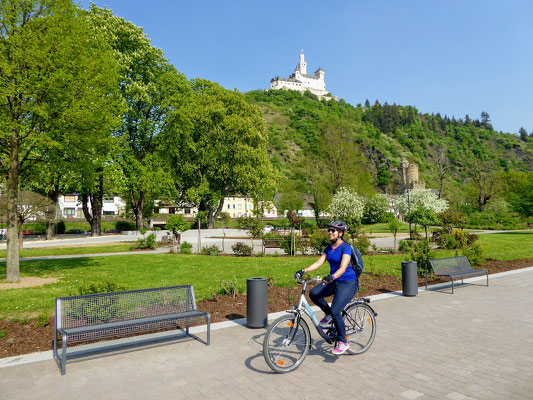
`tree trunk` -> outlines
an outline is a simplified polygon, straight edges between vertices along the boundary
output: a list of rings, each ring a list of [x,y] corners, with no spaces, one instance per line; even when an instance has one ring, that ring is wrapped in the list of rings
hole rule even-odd
[[[145,200],[143,191],[141,191],[138,199],[135,199],[133,192],[130,194],[130,198],[132,206],[132,209],[134,213],[136,222],[136,230],[140,230],[143,226],[143,218],[144,200]]]
[[[91,203],[92,209],[92,214],[93,224],[91,227],[91,232],[92,236],[101,236],[101,220],[103,201],[103,176],[100,174],[99,179],[97,192],[93,196]]]
[[[19,246],[17,213],[18,195],[19,162],[18,158],[19,148],[18,140],[19,136],[16,126],[13,130],[11,146],[10,163],[7,184],[8,199],[7,210],[7,255],[6,276],[7,282],[18,282],[20,279],[19,253],[18,246]]]
[[[18,246],[19,251],[23,250],[23,225],[19,223],[21,222],[19,220],[18,230],[19,248]]]
[[[210,207],[208,210],[208,228],[213,230],[215,226],[215,222],[223,208],[224,200],[222,200],[224,199],[220,200],[216,210],[213,213],[213,208]]]
[[[397,234],[394,234],[394,241],[393,248],[393,252],[396,252],[397,250]]]
[[[52,240],[53,238],[54,223],[56,218],[56,210],[58,198],[58,193],[54,193],[56,194],[49,195],[48,198],[52,201],[54,205],[53,210],[51,207],[45,214],[46,222],[47,226],[46,231],[46,240]]]
[[[91,232],[93,232],[93,218],[90,212],[88,207],[89,197],[90,197],[87,193],[83,193],[82,196],[82,207],[84,216],[86,220],[90,225],[91,229]]]

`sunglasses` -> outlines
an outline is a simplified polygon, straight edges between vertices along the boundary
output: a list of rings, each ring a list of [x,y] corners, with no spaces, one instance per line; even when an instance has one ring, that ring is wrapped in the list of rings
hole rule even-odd
[[[329,233],[333,233],[338,231],[335,229],[329,229],[327,230]]]

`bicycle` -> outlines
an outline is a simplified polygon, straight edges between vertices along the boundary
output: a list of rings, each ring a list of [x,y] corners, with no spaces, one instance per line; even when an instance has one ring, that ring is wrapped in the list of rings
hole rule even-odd
[[[310,318],[321,337],[329,344],[334,343],[336,329],[332,322],[329,326],[321,326],[305,297],[308,283],[321,281],[320,276],[306,281],[295,275],[297,282],[303,285],[302,291],[298,305],[287,311],[288,315],[284,315],[275,320],[269,327],[265,335],[263,346],[263,354],[266,362],[271,369],[278,373],[285,373],[290,372],[298,368],[306,357],[311,346],[311,335],[309,327],[301,313],[307,314]],[[370,298],[354,298],[342,311],[343,318],[346,325],[346,337],[350,347],[347,353],[352,354],[360,354],[365,352],[373,343],[376,333],[376,319],[377,313],[369,306]]]

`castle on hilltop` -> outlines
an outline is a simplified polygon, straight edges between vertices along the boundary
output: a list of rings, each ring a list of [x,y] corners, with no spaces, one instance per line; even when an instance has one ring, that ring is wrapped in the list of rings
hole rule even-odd
[[[296,67],[294,73],[287,78],[276,77],[270,80],[270,89],[277,90],[283,89],[288,90],[297,90],[301,92],[309,91],[314,94],[320,99],[325,98],[328,100],[332,98],[337,100],[337,96],[333,96],[326,90],[324,78],[325,72],[322,68],[318,68],[314,73],[314,75],[307,75],[307,65],[305,61],[303,50],[299,56],[299,62]]]

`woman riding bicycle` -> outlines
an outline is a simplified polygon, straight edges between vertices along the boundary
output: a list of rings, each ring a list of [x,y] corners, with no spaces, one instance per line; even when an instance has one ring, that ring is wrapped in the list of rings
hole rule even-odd
[[[355,295],[358,289],[358,283],[357,276],[353,268],[348,268],[351,260],[352,252],[351,246],[344,244],[343,236],[348,226],[342,221],[336,220],[328,224],[328,231],[331,244],[327,246],[319,259],[308,267],[299,271],[300,276],[306,273],[312,272],[320,267],[327,261],[330,263],[330,274],[324,277],[321,284],[314,287],[309,294],[310,299],[324,312],[325,316],[320,322],[321,325],[329,325],[332,320],[336,330],[336,345],[332,353],[336,355],[341,355],[349,349],[349,345],[346,340],[346,327],[341,313],[345,307],[352,299]],[[323,298],[334,295],[331,306]]]

